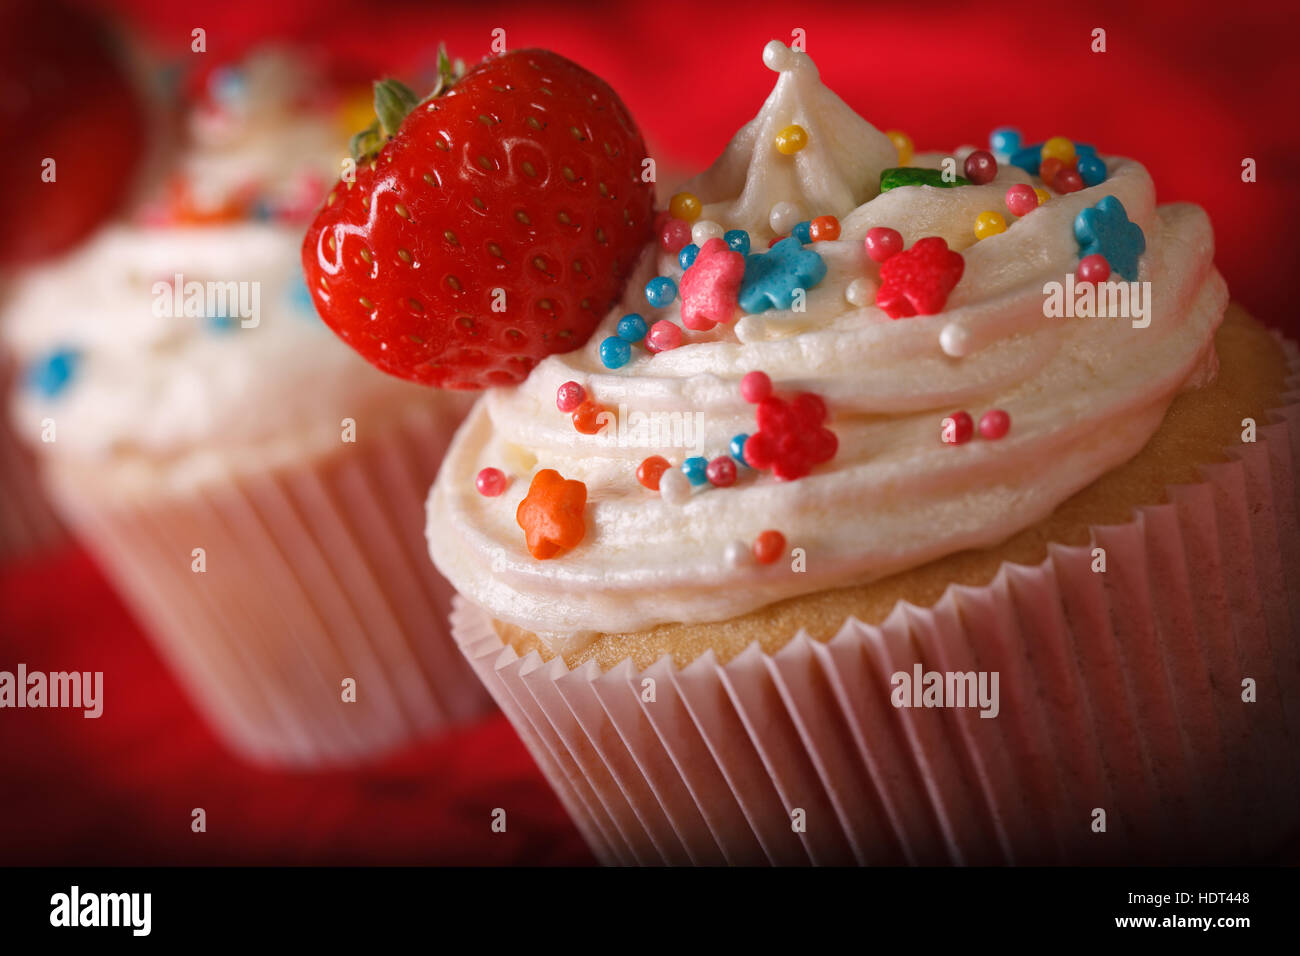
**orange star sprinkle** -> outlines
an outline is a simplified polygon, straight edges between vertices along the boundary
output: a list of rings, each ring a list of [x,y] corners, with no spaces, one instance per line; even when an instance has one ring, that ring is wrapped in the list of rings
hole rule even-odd
[[[585,535],[584,511],[587,497],[587,487],[582,481],[566,479],[553,469],[543,469],[533,477],[527,495],[519,504],[516,515],[517,522],[524,531],[529,552],[535,559],[544,560],[556,557],[580,543]]]

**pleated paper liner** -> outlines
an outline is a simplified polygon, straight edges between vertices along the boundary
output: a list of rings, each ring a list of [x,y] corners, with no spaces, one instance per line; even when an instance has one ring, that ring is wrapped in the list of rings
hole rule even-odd
[[[0,354],[0,563],[51,549],[66,539],[66,535],[57,518],[38,479],[34,457],[15,432],[10,421],[9,397],[16,377],[16,368],[9,357]]]
[[[423,534],[423,503],[453,429],[446,416],[430,410],[415,411],[371,439],[330,451],[300,465],[242,474],[190,494],[127,506],[99,495],[83,481],[56,487],[64,513],[144,624],[162,654],[212,726],[234,750],[250,759],[269,764],[312,765],[361,761],[490,710],[491,703],[450,640],[447,621],[453,591],[431,564]],[[355,702],[343,701],[343,681],[355,679]],[[193,571],[194,548],[203,547],[205,570]]]
[[[1004,564],[987,587],[951,587],[930,610],[900,603],[879,627],[851,620],[825,644],[800,633],[774,654],[752,645],[723,665],[710,652],[678,669],[667,655],[642,671],[627,660],[607,671],[518,653],[500,638],[486,612],[458,597],[451,622],[457,643],[528,746],[597,857],[608,864],[974,864],[1229,862],[1266,859],[1300,824],[1300,542],[1295,462],[1300,461],[1299,363],[1289,342],[1288,404],[1258,429],[1258,442],[1229,450],[1235,460],[1202,468],[1203,482],[1171,487],[1168,504],[1139,508],[1127,524],[1094,527],[1094,543],[1106,551],[1106,572],[1094,573],[1092,547],[1054,546],[1039,566]],[[922,672],[999,672],[999,713],[984,719],[977,708],[896,708],[892,674]],[[1255,702],[1244,701],[1246,679],[1255,682]]]

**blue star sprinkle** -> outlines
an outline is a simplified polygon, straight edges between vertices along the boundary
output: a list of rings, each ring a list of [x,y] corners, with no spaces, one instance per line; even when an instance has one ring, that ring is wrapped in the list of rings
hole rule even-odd
[[[31,364],[27,370],[26,383],[31,389],[47,399],[54,399],[68,387],[75,375],[81,355],[74,349],[64,348],[55,351]]]
[[[765,253],[751,254],[746,257],[744,273],[738,299],[741,309],[752,314],[761,313],[771,308],[788,309],[793,305],[796,289],[810,290],[822,281],[826,274],[827,267],[819,254],[803,247],[797,238],[790,237],[779,242]]]
[[[1080,259],[1098,253],[1106,259],[1113,271],[1129,281],[1138,281],[1138,258],[1145,251],[1146,245],[1144,234],[1138,225],[1130,221],[1121,202],[1115,196],[1106,196],[1094,206],[1080,211],[1075,219],[1074,232],[1080,247]]]

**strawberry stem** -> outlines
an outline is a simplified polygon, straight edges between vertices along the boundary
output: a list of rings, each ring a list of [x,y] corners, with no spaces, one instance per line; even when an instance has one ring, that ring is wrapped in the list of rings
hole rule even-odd
[[[374,85],[374,107],[383,134],[386,138],[394,135],[407,115],[419,103],[416,95],[404,84],[397,80],[389,78],[381,81],[376,81]]]

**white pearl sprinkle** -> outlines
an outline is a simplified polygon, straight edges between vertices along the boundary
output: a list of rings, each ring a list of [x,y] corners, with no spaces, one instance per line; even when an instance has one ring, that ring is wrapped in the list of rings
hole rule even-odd
[[[970,346],[970,332],[965,328],[955,323],[950,323],[942,329],[939,339],[942,350],[947,354],[954,357],[961,357],[967,354]]]
[[[711,238],[723,238],[725,231],[721,225],[711,220],[697,220],[692,227],[692,240],[694,244],[701,247]]]
[[[753,558],[752,549],[741,541],[731,541],[724,547],[724,561],[728,567],[737,568],[745,566],[751,563]]]
[[[691,496],[691,485],[689,480],[678,468],[670,468],[661,475],[659,485],[659,491],[662,499],[669,505],[676,506],[683,504]]]
[[[872,279],[861,277],[852,281],[848,286],[845,293],[847,299],[851,304],[861,307],[873,304],[877,285]]]
[[[778,236],[788,236],[793,228],[803,221],[803,210],[791,202],[778,202],[767,215],[767,223]]]
[[[793,51],[779,40],[773,40],[764,46],[762,56],[764,64],[770,69],[777,72],[782,72],[792,69],[795,64],[795,57]]]

